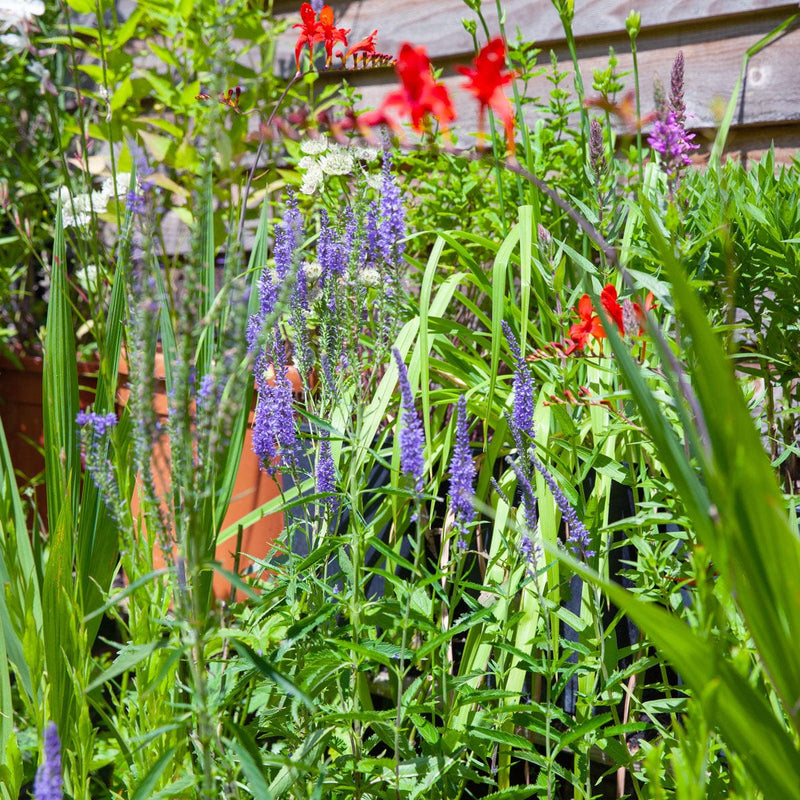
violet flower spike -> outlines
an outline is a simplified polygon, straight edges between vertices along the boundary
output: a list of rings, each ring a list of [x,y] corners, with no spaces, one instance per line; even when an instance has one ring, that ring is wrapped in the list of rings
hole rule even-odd
[[[44,732],[44,761],[37,771],[34,782],[34,800],[62,800],[63,796],[62,791],[63,780],[62,778],[61,745],[56,724],[50,721]]]
[[[467,545],[465,538],[467,527],[475,518],[475,511],[473,503],[475,469],[471,452],[466,414],[466,399],[463,395],[458,399],[455,444],[450,469],[451,476],[449,493],[451,502],[451,506],[455,519],[455,527],[459,535],[456,546],[460,549],[466,549]]]
[[[391,169],[392,164],[390,151],[385,148],[383,158],[383,170],[380,205],[380,216],[378,224],[378,247],[387,266],[391,268],[397,267],[404,251],[404,239],[406,234],[405,219],[400,190],[395,181]]]
[[[533,418],[534,414],[534,387],[532,378],[526,362],[523,358],[518,344],[508,324],[503,320],[502,325],[504,333],[508,341],[515,363],[515,370],[513,380],[513,407],[511,419],[512,430],[519,449],[523,450],[517,432],[525,435],[532,441],[534,436]]]
[[[522,495],[523,501],[523,509],[526,525],[530,532],[535,532],[538,524],[538,512],[535,494],[529,477],[516,460],[507,457],[507,461],[516,475],[518,484],[518,488]]]
[[[676,120],[680,125],[685,125],[686,111],[684,96],[684,64],[685,66],[683,51],[679,51],[674,61],[671,74],[670,95],[670,110],[675,114]]]
[[[590,544],[590,535],[583,522],[579,519],[576,511],[566,497],[553,476],[537,458],[532,457],[533,465],[543,477],[568,527],[566,540],[569,547],[576,556],[585,560],[595,555],[594,551],[588,549]]]
[[[402,472],[413,480],[415,493],[422,493],[425,463],[423,451],[424,447],[424,434],[421,421],[416,410],[406,367],[398,348],[393,348],[392,352],[398,368],[401,397],[401,419],[402,425],[399,436],[401,468]]]
[[[689,153],[693,150],[698,149],[699,145],[693,143],[694,134],[688,133],[678,120],[674,112],[669,112],[665,121],[655,120],[653,131],[648,138],[649,145],[661,155],[661,167],[670,179],[675,178],[682,168],[691,164]]]
[[[282,463],[290,463],[294,460],[297,442],[292,401],[292,387],[287,375],[286,365],[275,365],[274,383],[269,384],[264,379],[264,385],[259,384],[259,392],[253,426],[253,450],[259,458],[263,469],[272,475],[279,469],[276,459],[280,457]]]
[[[334,493],[336,490],[336,468],[332,456],[330,443],[327,437],[321,442],[317,459],[316,472],[316,489],[318,493]],[[324,502],[331,512],[335,513],[338,508],[338,499],[334,496],[324,498]]]

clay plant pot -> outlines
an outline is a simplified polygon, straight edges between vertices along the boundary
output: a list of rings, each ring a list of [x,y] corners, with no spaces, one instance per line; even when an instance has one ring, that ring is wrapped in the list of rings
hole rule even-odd
[[[43,358],[20,355],[17,364],[0,357],[0,414],[12,461],[20,489],[33,488],[37,509],[45,527],[47,523],[46,494],[44,479],[44,461]],[[98,364],[77,361],[80,395],[80,405],[83,410],[92,403],[97,383],[96,377]]]
[[[260,462],[253,449],[253,436],[252,432],[253,414],[251,409],[238,470],[229,506],[222,524],[222,530],[235,524],[243,517],[280,495],[281,487],[276,478],[261,469]],[[230,538],[216,547],[215,558],[225,570],[243,575],[249,575],[256,560],[265,559],[284,529],[284,516],[281,511],[264,516],[242,530],[238,561],[237,565],[237,537]],[[169,436],[164,432],[153,448],[152,464],[156,491],[164,497],[168,488],[168,477],[170,473],[171,453]],[[166,421],[168,407],[164,379],[163,355],[159,352],[156,357],[154,374],[158,385],[154,397],[154,408],[162,423]],[[213,593],[218,600],[229,601],[233,595],[230,581],[219,572],[215,572],[213,578]],[[165,567],[164,553],[156,546],[153,556],[154,568]],[[296,369],[290,367],[289,376],[295,391],[301,391],[300,376]],[[134,518],[137,516],[140,502],[138,492],[134,492],[132,507]],[[127,402],[128,390],[123,388],[117,395],[122,402]],[[235,600],[244,600],[247,596],[238,589],[233,596]],[[121,358],[120,375],[127,375],[127,366]]]
[[[0,359],[0,413],[13,464],[20,488],[31,487],[35,493],[38,514],[46,528],[47,522],[44,476],[43,358],[19,356],[21,367],[5,359]],[[243,517],[281,494],[277,481],[261,468],[252,446],[252,416],[251,412],[238,471],[229,507],[223,523],[224,528],[234,524]],[[254,558],[264,559],[285,526],[283,512],[277,512],[263,517],[243,530],[238,568],[240,574],[246,574]],[[94,401],[98,364],[78,362],[81,408],[85,409]],[[166,419],[167,401],[164,385],[163,355],[156,355],[156,375],[158,387],[154,397],[154,407],[162,419]],[[168,475],[170,450],[168,437],[164,434],[154,448],[153,459],[155,476]],[[237,538],[233,537],[216,548],[215,557],[227,571],[235,571]],[[215,573],[213,583],[214,595],[221,600],[230,600],[231,583],[219,573]],[[120,387],[117,393],[118,406],[124,406],[129,395],[126,386],[128,372],[124,356],[120,364]],[[297,370],[290,370],[289,376],[296,390],[301,387]],[[134,493],[132,505],[135,517],[139,504],[139,497]],[[154,555],[158,566],[164,566],[163,554]],[[239,592],[236,599],[243,599],[243,593]],[[164,490],[163,479],[158,491]]]

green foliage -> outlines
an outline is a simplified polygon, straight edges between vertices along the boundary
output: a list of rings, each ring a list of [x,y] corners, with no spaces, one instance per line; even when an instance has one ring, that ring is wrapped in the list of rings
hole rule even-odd
[[[270,161],[285,146],[286,166],[248,180],[249,210],[232,197],[251,143],[245,114],[194,97],[245,83],[248,107],[269,111],[284,85],[271,70],[249,70],[230,52],[233,39],[261,63],[270,63],[277,23],[248,4],[140,2],[127,21],[76,0],[61,36],[50,39],[69,61],[78,114],[55,113],[61,154],[84,156],[55,209],[44,354],[47,527],[27,512],[0,427],[0,781],[4,798],[20,797],[33,779],[42,731],[50,718],[58,723],[69,797],[342,798],[598,797],[618,777],[624,797],[797,797],[800,675],[791,654],[800,624],[795,582],[800,560],[792,493],[796,486],[798,166],[776,168],[771,152],[749,170],[731,162],[669,182],[638,144],[618,155],[609,110],[602,120],[602,165],[590,161],[583,89],[551,60],[549,97],[528,98],[527,81],[541,70],[533,44],[518,40],[508,57],[517,71],[518,163],[499,163],[504,144],[493,134],[491,159],[439,150],[394,153],[409,229],[402,262],[361,264],[382,199],[366,154],[310,190],[307,144],[266,143]],[[259,403],[276,402],[267,389],[286,355],[293,357],[303,387],[293,403],[299,446],[262,465],[281,472],[281,495],[231,523],[228,514],[257,384]],[[88,140],[105,142],[112,174],[139,170],[130,141],[143,144],[166,202],[123,203],[116,195],[89,226],[64,226],[77,194],[97,191]],[[77,431],[76,329],[88,312],[100,356],[93,412],[119,416],[111,432]],[[464,531],[456,528],[450,483],[458,398],[466,399],[477,517]],[[401,472],[403,426],[393,348],[406,366],[425,438],[422,491]],[[306,240],[283,262],[271,204],[283,184],[298,185]],[[281,515],[284,531],[269,554],[239,575],[242,528],[265,515]],[[315,278],[313,264],[324,261],[322,209],[337,236],[356,231],[337,280]],[[285,86],[290,102],[336,116],[337,91],[312,76]],[[180,258],[164,254],[160,227],[168,209],[179,211],[191,234]],[[611,107],[624,89],[613,52],[594,82]],[[318,489],[323,441],[330,446],[336,488]],[[273,307],[264,312],[260,286],[286,270]],[[232,582],[229,603],[218,603],[211,590],[215,571]],[[530,401],[533,435],[520,431],[515,418],[521,399]],[[573,60],[572,2],[557,2]],[[214,560],[222,543],[238,552],[233,572]],[[254,211],[259,219],[248,257],[240,235]],[[118,375],[124,355],[130,396],[118,404]],[[101,267],[88,290],[77,276],[91,264]],[[581,524],[589,537],[579,560],[572,547]],[[298,312],[298,288],[310,299],[307,317]],[[536,388],[521,398],[525,373]],[[152,404],[160,388],[167,411]],[[522,111],[544,115],[526,124]]]

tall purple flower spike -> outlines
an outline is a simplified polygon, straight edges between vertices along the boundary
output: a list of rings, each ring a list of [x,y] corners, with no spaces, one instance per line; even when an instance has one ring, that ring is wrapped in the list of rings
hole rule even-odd
[[[392,352],[398,368],[399,376],[399,385],[401,394],[402,424],[399,436],[401,467],[402,472],[412,478],[416,493],[422,492],[425,462],[423,453],[424,447],[424,434],[421,421],[416,410],[405,364],[399,351],[395,347]]]
[[[457,542],[458,549],[466,549],[467,545],[465,537],[467,527],[473,520],[475,516],[475,511],[473,502],[475,469],[470,447],[466,411],[466,399],[463,394],[459,399],[457,409],[456,431],[454,451],[450,467],[451,476],[449,493],[451,501],[451,505],[455,518],[455,526],[459,535]]]

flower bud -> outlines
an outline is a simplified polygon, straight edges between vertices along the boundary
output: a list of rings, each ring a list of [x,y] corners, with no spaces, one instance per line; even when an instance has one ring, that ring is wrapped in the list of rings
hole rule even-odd
[[[631,40],[635,40],[640,32],[641,26],[641,13],[637,11],[631,10],[626,20],[626,29]]]

